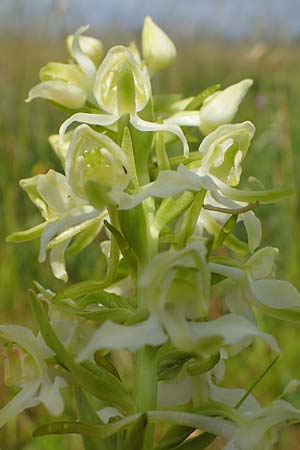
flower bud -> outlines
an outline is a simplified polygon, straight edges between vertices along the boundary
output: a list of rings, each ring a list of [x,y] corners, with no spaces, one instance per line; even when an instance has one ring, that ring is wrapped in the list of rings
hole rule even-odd
[[[26,102],[29,102],[35,98],[41,97],[52,101],[70,109],[79,109],[83,107],[89,94],[91,87],[87,78],[80,68],[80,67],[74,64],[66,64],[54,62],[48,64],[40,70],[40,75],[41,83],[33,87],[30,91]]]
[[[250,143],[255,131],[254,125],[251,122],[247,121],[239,124],[222,125],[203,139],[200,145],[199,150],[203,157],[201,164],[201,172],[208,173],[215,176],[225,183],[231,186],[235,186],[239,183],[242,170],[241,163],[247,153]]]
[[[151,89],[150,82],[147,72],[139,64],[135,57],[128,48],[121,46],[117,46],[110,49],[99,68],[97,72],[94,88],[94,95],[98,103],[103,110],[117,116],[119,115],[119,109],[123,110],[126,103],[125,110],[129,109],[132,113],[143,109],[149,101]],[[120,93],[120,89],[125,89],[125,92]],[[123,99],[120,105],[120,98]]]
[[[121,148],[113,141],[108,137],[103,134],[96,132],[87,125],[81,125],[74,131],[67,156],[66,163],[66,176],[72,188],[77,195],[83,198],[88,198],[98,209],[110,200],[112,202],[117,201],[118,194],[126,188],[129,182],[129,177],[127,171],[127,159]]]
[[[97,68],[103,57],[103,46],[101,41],[95,38],[88,36],[79,36],[79,44],[82,51],[85,54],[92,60]],[[74,57],[72,46],[74,38],[73,34],[67,37],[67,46],[70,54]]]
[[[145,18],[144,25],[142,33],[142,50],[144,59],[149,69],[154,72],[158,71],[167,67],[172,64],[176,56],[176,49],[173,43],[163,30],[155,24],[149,16]]]
[[[250,78],[230,86],[224,90],[215,92],[205,100],[200,110],[199,115],[200,124],[199,126],[202,133],[206,135],[214,130],[221,125],[230,123],[236,114],[240,104],[253,82]]]

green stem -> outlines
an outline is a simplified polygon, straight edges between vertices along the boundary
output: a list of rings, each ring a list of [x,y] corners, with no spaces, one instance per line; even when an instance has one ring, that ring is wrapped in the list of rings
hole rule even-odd
[[[155,410],[157,406],[157,349],[149,346],[147,346],[137,351],[135,355],[134,365],[135,379],[135,395],[137,411],[140,412],[145,412],[149,410]],[[148,251],[147,260],[138,262],[138,276],[142,272],[144,267],[151,259],[157,251],[157,244],[148,232],[146,237]],[[146,430],[143,450],[148,450],[152,449],[154,442],[154,424],[149,424]],[[138,310],[142,310],[147,307],[145,300],[146,296],[144,290],[137,286],[137,300]],[[146,217],[147,225],[151,217],[151,211],[149,207]],[[145,227],[149,232],[149,226]]]

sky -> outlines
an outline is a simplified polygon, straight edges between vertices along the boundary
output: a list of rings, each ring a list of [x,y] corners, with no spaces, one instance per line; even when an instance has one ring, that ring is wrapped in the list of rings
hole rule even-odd
[[[259,35],[286,38],[300,36],[300,0],[157,0],[0,0],[0,30],[28,28],[37,23],[42,23],[47,32],[55,32],[56,28],[63,25],[69,28],[73,28],[90,22],[92,29],[107,28],[110,23],[121,26],[125,30],[135,29],[141,26],[146,15],[150,15],[156,21],[167,29],[174,30],[175,34],[207,34],[230,38],[250,37]]]

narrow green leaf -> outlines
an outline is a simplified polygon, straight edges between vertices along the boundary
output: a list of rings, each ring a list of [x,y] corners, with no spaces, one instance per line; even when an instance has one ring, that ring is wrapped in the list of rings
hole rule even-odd
[[[248,190],[240,190],[233,188],[229,187],[225,187],[221,189],[221,190],[224,195],[234,200],[250,203],[251,202],[258,202],[264,204],[275,202],[291,195],[296,191],[290,188],[277,189],[269,190],[252,190],[254,191]]]
[[[277,362],[280,356],[281,355],[277,355],[273,360],[267,367],[264,371],[258,378],[250,387],[245,394],[237,403],[235,406],[236,409],[238,409],[244,402],[255,388],[260,382],[267,374]]]
[[[134,424],[127,432],[127,433],[123,446],[122,445],[122,450],[142,450],[145,437],[145,433],[148,421],[147,419],[147,415],[146,414],[142,414]]]
[[[34,431],[33,436],[39,436],[57,434],[80,434],[91,437],[104,439],[113,436],[114,434],[124,430],[131,426],[140,416],[140,414],[137,414],[126,417],[126,418],[103,425],[90,425],[85,423],[79,422],[55,422],[41,426],[36,430]]]
[[[135,165],[134,152],[133,153],[132,141],[130,131],[128,127],[124,128],[122,143],[121,142],[121,147],[127,157],[128,163],[128,170],[130,177],[130,186],[128,191],[132,194],[137,193],[139,189],[139,183]]]
[[[172,350],[166,352],[159,356],[158,363],[158,381],[166,381],[175,378],[176,376],[181,370],[184,364],[195,355],[191,354],[193,353],[189,353],[181,352],[176,350]]]
[[[137,266],[137,259],[133,251],[125,237],[122,234],[119,230],[118,230],[111,224],[105,220],[104,224],[109,230],[115,238],[118,245],[122,254],[127,261],[131,270],[130,271],[134,278],[136,278]]]
[[[88,228],[87,229],[80,232],[74,239],[69,247],[68,246],[67,252],[69,256],[73,256],[79,253],[85,249],[96,237],[100,231],[100,230],[102,226],[102,222],[96,221],[94,223],[90,224]]]
[[[218,284],[220,282],[225,280],[227,278],[223,275],[215,273],[212,273],[211,276],[211,284],[212,286]]]
[[[91,405],[88,399],[84,393],[80,388],[74,388],[74,395],[76,403],[78,417],[79,421],[85,420],[88,423],[96,425],[104,424],[103,423],[98,415]],[[83,436],[83,440],[84,444],[86,450],[99,450],[99,438],[90,438],[92,437]],[[101,445],[101,450],[113,450],[112,443],[107,440],[102,440]]]
[[[103,289],[109,285],[106,280],[102,281],[88,280],[90,281],[85,281],[74,284],[61,291],[61,292],[57,293],[54,299],[56,301],[64,299],[71,298],[74,300],[80,297],[82,297],[92,293],[95,293]]]
[[[187,373],[192,376],[195,376],[206,372],[212,369],[220,360],[220,354],[219,352],[207,358],[202,358],[196,357],[189,361],[186,367]]]
[[[170,157],[169,161],[172,169],[176,169],[180,164],[188,165],[195,162],[196,164],[197,162],[200,166],[200,162],[203,157],[203,155],[198,151],[192,151],[194,152],[190,152],[188,158],[185,158],[187,157],[181,155]]]
[[[179,248],[183,248],[186,244],[187,240],[191,237],[195,229],[203,203],[206,194],[206,190],[201,190],[195,194],[193,201],[191,205],[185,215],[184,220],[180,232],[179,231],[178,244]]]
[[[221,246],[222,244],[228,236],[232,233],[238,218],[238,214],[237,216],[236,214],[229,217],[229,218],[224,224],[220,230],[220,231],[214,242],[213,248],[215,249]]]
[[[175,447],[171,450],[201,450],[205,449],[216,439],[216,435],[206,432],[198,436],[185,441],[180,445],[176,447]]]
[[[165,145],[165,141],[164,132],[157,132],[156,135],[155,140],[155,144],[157,163],[159,171],[164,170],[170,170],[170,164],[166,150]],[[158,123],[163,123],[163,119],[158,119]]]
[[[121,380],[121,378],[116,368],[113,364],[108,358],[107,356],[103,355],[103,352],[101,351],[96,351],[94,355],[94,359],[97,365],[103,368],[110,373],[120,380]]]
[[[93,293],[87,295],[82,298],[78,303],[79,307],[83,308],[87,305],[89,305],[93,303],[102,305],[108,308],[122,308],[127,309],[131,311],[135,311],[135,299],[128,299],[124,297],[118,295],[114,293],[103,291],[105,290],[98,290]]]
[[[165,434],[160,440],[154,449],[155,450],[172,450],[174,449],[188,437],[188,436],[196,429],[191,427],[172,425]]]
[[[38,238],[41,236],[44,230],[48,223],[49,222],[44,222],[42,223],[37,225],[27,230],[15,232],[6,237],[6,242],[11,243],[17,243],[28,242]]]
[[[44,339],[49,348],[53,350],[59,363],[73,374],[79,384],[83,389],[97,397],[112,404],[124,411],[133,411],[135,407],[132,400],[127,393],[124,386],[114,377],[109,373],[94,366],[89,365],[89,370],[82,364],[75,363],[73,357],[66,349],[60,341],[55,333],[47,316],[39,300],[34,292],[30,291],[34,311],[39,323],[41,332]]]
[[[168,198],[163,200],[155,216],[154,222],[152,226],[153,229],[156,229],[158,234],[163,227],[169,222],[177,217],[185,211],[191,204],[195,196],[195,193],[187,191],[182,194],[178,196]]]

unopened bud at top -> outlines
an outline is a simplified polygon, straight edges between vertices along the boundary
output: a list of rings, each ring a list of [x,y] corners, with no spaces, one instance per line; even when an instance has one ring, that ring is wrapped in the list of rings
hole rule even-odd
[[[165,68],[172,64],[176,56],[176,49],[173,43],[163,30],[155,24],[149,16],[145,18],[144,25],[142,33],[142,50],[144,59],[149,69],[154,72],[158,71]]]

